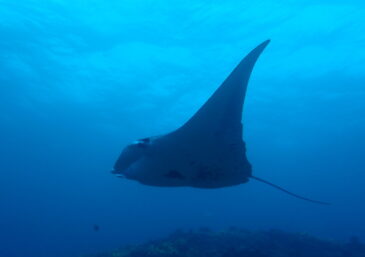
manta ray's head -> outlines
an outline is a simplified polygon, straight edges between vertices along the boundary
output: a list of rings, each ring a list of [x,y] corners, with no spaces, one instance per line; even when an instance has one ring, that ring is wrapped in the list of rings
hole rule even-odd
[[[150,144],[150,140],[149,138],[145,138],[143,139],[137,140],[125,147],[115,165],[113,171],[112,169],[112,173],[117,175],[118,176],[129,178],[135,178],[137,171],[138,162],[144,157],[147,150]]]

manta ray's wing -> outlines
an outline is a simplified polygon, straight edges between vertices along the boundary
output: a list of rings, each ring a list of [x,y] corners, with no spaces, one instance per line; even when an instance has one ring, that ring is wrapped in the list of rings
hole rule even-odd
[[[183,134],[185,137],[189,135],[194,138],[209,137],[223,135],[230,135],[232,141],[238,140],[242,140],[242,126],[241,122],[242,116],[242,112],[247,86],[251,73],[255,63],[262,52],[268,44],[270,40],[267,40],[251,51],[238,65],[209,99],[197,112],[194,116],[193,116],[180,128],[175,132]]]
[[[246,182],[251,175],[251,166],[246,157],[246,150],[244,142],[242,139],[242,111],[248,82],[254,65],[260,55],[270,41],[265,41],[249,53],[238,65],[202,107],[183,126],[171,133],[162,137],[158,140],[159,152],[159,156],[163,156],[160,163],[170,161],[169,166],[174,166],[174,170],[190,180],[186,180],[187,185],[198,187],[208,188],[229,186]]]

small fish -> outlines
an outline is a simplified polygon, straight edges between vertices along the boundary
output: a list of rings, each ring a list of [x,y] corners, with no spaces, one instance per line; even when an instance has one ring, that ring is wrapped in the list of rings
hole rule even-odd
[[[96,232],[98,232],[100,229],[99,225],[95,224],[93,226],[93,230]]]

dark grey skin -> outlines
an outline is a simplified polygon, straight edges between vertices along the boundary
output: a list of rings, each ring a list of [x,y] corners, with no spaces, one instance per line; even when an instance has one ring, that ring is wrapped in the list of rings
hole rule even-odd
[[[317,203],[326,204],[299,196],[273,184],[253,176],[251,166],[246,157],[246,147],[242,137],[242,111],[249,79],[254,66],[258,58],[270,41],[267,40],[251,51],[238,65],[209,99],[184,125],[172,132],[162,136],[141,139],[129,145],[124,149],[111,172],[119,176],[134,180],[146,185],[165,187],[189,186],[199,188],[219,188],[237,185],[245,183],[251,178],[261,181],[296,197]]]

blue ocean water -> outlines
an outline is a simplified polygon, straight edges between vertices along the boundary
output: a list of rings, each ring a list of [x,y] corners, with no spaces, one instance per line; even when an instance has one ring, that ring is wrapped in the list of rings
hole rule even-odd
[[[364,73],[365,53],[365,3],[361,1],[235,1],[102,0],[49,0],[0,0],[0,256],[7,257],[63,257],[103,251],[130,243],[136,243],[164,236],[176,229],[207,227],[219,229],[235,226],[251,229],[280,229],[291,232],[309,233],[322,238],[344,240],[355,235],[365,242],[365,77]],[[143,186],[133,181],[118,179],[109,172],[123,147],[134,139],[166,133],[180,126],[203,104],[240,60],[255,46],[268,38],[272,41],[257,63],[251,78],[244,109],[244,138],[247,145],[247,154],[256,175],[305,196],[331,202],[332,206],[321,206],[298,200],[256,181],[239,186],[213,190],[185,188],[163,188]]]

